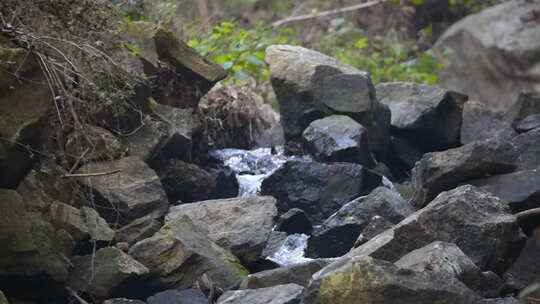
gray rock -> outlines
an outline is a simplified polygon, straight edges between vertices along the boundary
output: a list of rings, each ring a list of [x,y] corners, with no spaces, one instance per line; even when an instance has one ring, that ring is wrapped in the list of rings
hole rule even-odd
[[[120,170],[116,173],[101,176],[87,177],[82,177],[78,179],[82,184],[92,189],[96,196],[96,207],[102,216],[112,223],[119,223],[123,225],[128,223],[135,219],[145,216],[149,216],[157,218],[164,214],[168,206],[168,200],[158,177],[153,170],[148,167],[142,160],[136,157],[128,157],[115,161],[94,163],[90,163],[80,168],[77,173],[91,173],[110,172],[114,170]],[[114,207],[111,212],[111,206]]]
[[[536,51],[540,48],[540,24],[535,22],[534,11],[540,9],[540,4],[536,1],[529,1],[513,0],[502,3],[466,17],[453,25],[439,38],[434,48],[436,54],[449,54],[449,56],[441,56],[440,62],[445,66],[439,74],[440,85],[448,88],[465,92],[473,99],[486,103],[494,110],[504,110],[514,102],[517,95],[524,90],[538,90],[539,77],[536,72],[540,61],[536,55]]]
[[[517,170],[530,170],[540,168],[540,157],[537,156],[540,155],[540,129],[536,129],[530,131],[526,133],[523,133],[516,137],[513,141],[514,144],[517,148],[519,156],[519,162],[518,160]]]
[[[412,83],[396,83],[381,83],[376,86],[377,95],[381,103],[389,107],[391,114],[391,124],[397,134],[415,143],[426,151],[445,149],[456,146],[459,142],[463,105],[468,97],[460,93],[432,86]]]
[[[102,304],[147,304],[143,301],[139,300],[135,300],[123,298],[113,298],[115,299],[110,299],[103,302]]]
[[[479,142],[473,142],[464,146],[440,152],[434,152],[425,154],[419,162],[415,166],[412,173],[412,183],[415,190],[411,203],[418,208],[422,208],[441,192],[451,189],[466,181],[489,175],[505,173],[513,171],[516,166],[517,151],[514,145],[507,141],[503,141],[492,139]]]
[[[214,243],[205,235],[195,227],[189,218],[185,217],[183,219],[167,224],[151,237],[138,242],[130,248],[129,254],[146,266],[149,270],[152,278],[151,284],[157,286],[167,286],[171,288],[183,289],[190,288],[204,273],[217,288],[227,288],[233,286],[238,281],[249,274],[239,262],[231,253]]]
[[[302,303],[372,303],[389,304],[393,303],[408,304],[429,304],[433,303],[450,304],[477,304],[480,299],[475,293],[454,277],[445,273],[435,272],[417,272],[401,269],[388,262],[365,256],[342,257],[316,273],[307,289]]]
[[[540,281],[540,261],[538,257],[540,253],[540,241],[535,236],[529,238],[525,247],[521,252],[515,263],[510,267],[503,277],[508,284],[518,289],[522,289],[535,283]]]
[[[494,276],[496,280],[495,284],[490,284],[489,277],[484,275],[481,271],[455,244],[437,241],[420,248],[412,251],[394,263],[397,267],[408,269],[419,272],[433,271],[446,273],[455,277],[468,287],[484,297],[497,297],[500,293],[502,289],[502,280],[495,275]]]
[[[371,218],[369,222],[366,226],[362,231],[358,238],[355,242],[354,247],[357,247],[365,243],[379,234],[393,227],[393,223],[381,216],[376,215]]]
[[[369,145],[368,130],[348,116],[340,115],[332,115],[327,117],[313,121],[304,131],[302,135],[304,141],[310,154],[320,161],[333,161],[352,162],[359,163],[365,166],[370,167],[374,166],[375,162],[371,153]]]
[[[509,139],[517,135],[509,123],[502,119],[499,114],[490,109],[485,103],[468,101],[464,104],[463,113],[463,119],[461,127],[461,144],[467,144],[474,141],[485,140],[490,138],[503,139]]]
[[[258,272],[250,275],[243,279],[240,285],[240,289],[253,289],[270,287],[278,285],[293,283],[303,286],[307,286],[313,274],[315,273],[333,261],[333,259],[316,259],[311,261],[299,264]]]
[[[414,208],[397,193],[385,187],[379,187],[374,190],[368,195],[354,200],[346,204],[326,220],[318,227],[314,231],[308,242],[308,256],[313,257],[320,257],[324,258],[341,256],[349,251],[353,246],[359,235],[368,224],[373,216],[379,215],[391,222],[396,224],[414,212]]]
[[[524,236],[515,218],[511,213],[507,203],[492,195],[467,185],[442,193],[427,206],[413,214],[392,228],[380,234],[364,244],[352,250],[348,255],[369,255],[373,257],[394,262],[411,251],[422,247],[434,241],[441,241],[454,243],[483,271],[490,270],[500,274],[512,264],[524,243]]]
[[[272,256],[282,247],[286,240],[288,235],[286,232],[276,231],[271,231],[271,232],[266,242],[266,245],[261,254],[261,257],[264,258],[270,257]]]
[[[97,241],[104,241],[108,242],[112,241],[115,236],[115,231],[111,229],[107,222],[102,218],[99,215],[96,210],[88,207],[83,207],[79,209],[63,203],[55,202],[49,206],[49,214],[51,222],[55,224],[56,227],[67,230],[77,241],[82,240],[87,237]]]
[[[533,114],[535,115],[530,115],[526,117],[517,123],[515,127],[516,130],[521,133],[530,131],[536,129],[540,128],[540,114]]]
[[[254,262],[258,260],[275,223],[274,219],[277,215],[276,201],[273,197],[265,196],[253,197],[212,200],[176,206],[171,208],[166,217],[166,222],[175,224],[178,221],[183,221],[185,217],[189,218],[194,224],[197,230],[205,231],[210,239],[222,247],[229,250],[243,261],[247,263]]]
[[[300,304],[301,297],[304,287],[294,284],[286,284],[266,288],[242,290],[228,291],[219,298],[217,302],[219,304],[242,304],[246,303],[255,304]]]
[[[116,231],[116,238],[117,242],[125,242],[129,246],[139,241],[150,237],[160,229],[163,225],[162,221],[147,216],[140,218],[134,220],[130,223],[122,227]]]
[[[516,102],[508,108],[504,115],[505,120],[510,123],[514,127],[516,127],[518,123],[529,116],[533,115],[540,114],[540,92],[521,92]]]
[[[311,222],[303,210],[296,208],[292,208],[285,213],[281,215],[277,221],[275,230],[280,231],[286,232],[288,234],[302,233],[305,234],[311,234],[313,228]]]
[[[285,212],[292,208],[298,208],[304,210],[314,224],[318,224],[352,199],[369,192],[380,184],[381,176],[370,172],[360,165],[349,163],[336,163],[328,164],[313,162],[289,161],[263,181],[261,191],[262,195],[273,195],[278,201],[278,211]]]
[[[468,183],[493,194],[508,203],[513,212],[518,212],[534,208],[540,207],[540,169],[535,170],[521,171],[505,174],[492,176],[486,178],[469,181]]]
[[[160,292],[148,298],[147,301],[148,304],[208,304],[208,300],[201,290],[197,289],[189,289],[185,290],[168,290]]]
[[[522,302],[515,298],[511,297],[506,297],[508,298],[498,298],[488,299],[484,299],[479,303],[482,304],[522,304]]]
[[[96,251],[95,255],[91,254],[86,256],[76,257],[72,258],[73,266],[67,285],[77,291],[84,291],[93,296],[103,299],[108,298],[116,288],[129,279],[147,274],[149,272],[146,267],[119,249],[114,247],[106,247]]]
[[[110,132],[100,127],[88,125],[82,130],[76,130],[68,134],[65,145],[65,151],[70,159],[75,162],[79,159],[84,162],[102,160],[111,160],[120,157],[124,149],[123,149],[121,141]]]

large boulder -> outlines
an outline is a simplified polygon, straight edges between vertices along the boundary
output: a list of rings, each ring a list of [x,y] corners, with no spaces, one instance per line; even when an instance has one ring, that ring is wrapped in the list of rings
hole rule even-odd
[[[540,157],[537,156],[540,154],[540,129],[536,129],[530,131],[526,133],[521,134],[513,139],[513,143],[517,148],[519,155],[519,160],[517,166],[517,170],[530,170],[540,168]]]
[[[484,103],[478,102],[472,102],[470,101],[465,103],[463,110],[463,119],[461,127],[461,133],[460,140],[462,144],[467,144],[474,141],[485,140],[490,138],[503,139],[510,139],[517,135],[509,123],[504,120],[499,114],[495,112]]]
[[[304,288],[302,286],[295,284],[284,284],[265,288],[229,291],[225,293],[218,299],[217,304],[242,304],[246,303],[255,304],[300,304],[301,298]]]
[[[167,290],[159,292],[152,296],[147,299],[147,304],[208,304],[209,301],[200,289],[188,289],[186,290]]]
[[[354,247],[357,247],[365,243],[379,234],[391,228],[395,225],[393,223],[381,216],[377,215],[371,218],[369,222],[362,231],[358,238],[355,242]]]
[[[540,169],[535,170],[521,171],[506,174],[498,175],[470,181],[468,183],[493,194],[508,203],[513,212],[518,212],[539,207],[540,207]]]
[[[356,256],[352,257],[345,257],[327,266],[315,274],[306,292],[302,303],[338,303],[343,304],[368,303],[389,304],[393,303],[408,304],[429,304],[433,303],[450,304],[477,304],[480,299],[476,294],[453,276],[445,273],[437,272],[419,272],[403,270],[388,262],[365,256]]]
[[[540,260],[537,258],[540,254],[540,242],[537,237],[533,236],[527,240],[527,243],[516,261],[508,270],[504,275],[507,284],[517,289],[522,289],[535,283],[540,281]]]
[[[381,181],[381,176],[370,172],[360,165],[349,163],[337,163],[327,164],[314,162],[294,161],[289,161],[263,181],[261,191],[262,195],[273,195],[278,201],[278,211],[282,213],[292,208],[299,208],[305,211],[314,224],[318,224],[340,208],[349,201],[361,195],[366,194],[379,185]]]
[[[103,302],[103,304],[147,304],[143,301],[139,300],[135,300],[123,298],[115,298],[113,299],[109,299]]]
[[[348,253],[349,256],[366,255],[394,262],[411,251],[422,247],[434,241],[442,241],[456,244],[479,268],[486,271],[490,270],[500,274],[513,263],[524,243],[524,236],[515,218],[511,213],[507,203],[492,195],[477,189],[469,185],[465,185],[441,194],[426,207],[416,212],[392,228],[382,233]]]
[[[516,131],[517,131],[521,133],[530,131],[535,129],[539,129],[540,127],[540,114],[533,114],[535,115],[530,115],[526,117],[517,123],[515,127]]]
[[[313,227],[311,222],[303,210],[296,208],[292,208],[285,213],[280,216],[276,222],[275,231],[282,231],[288,234],[302,233],[307,234],[311,234]]]
[[[316,227],[308,243],[308,255],[311,257],[336,257],[341,256],[352,248],[359,235],[368,224],[373,216],[379,215],[393,223],[396,224],[414,212],[414,208],[396,192],[384,187],[379,187],[372,191],[369,195],[358,198],[346,204],[335,213],[323,222],[320,226]]]
[[[195,227],[189,218],[185,217],[166,225],[151,237],[138,242],[129,249],[129,254],[139,261],[149,269],[151,278],[147,285],[148,289],[164,287],[182,289],[191,287],[205,273],[211,282],[218,288],[229,288],[249,274],[239,262],[238,259],[225,249],[221,248]]]
[[[73,289],[79,291],[84,291],[91,295],[101,299],[105,299],[111,297],[123,287],[121,285],[136,277],[141,277],[149,272],[146,267],[119,249],[114,247],[108,247],[97,250],[94,254],[73,258],[73,268],[70,273],[69,279],[67,285]]]
[[[342,115],[332,115],[327,117],[313,121],[303,132],[302,137],[310,154],[320,161],[330,161],[353,162],[358,163],[371,168],[375,163],[370,149],[367,129],[350,117]]]
[[[420,248],[412,251],[394,263],[397,267],[408,269],[419,272],[433,271],[438,272],[443,272],[454,276],[471,289],[484,297],[497,297],[500,293],[502,289],[502,279],[491,273],[483,273],[455,244],[437,241]]]
[[[272,197],[267,196],[257,197],[235,198],[204,201],[172,207],[166,217],[166,222],[173,224],[188,218],[193,222],[197,230],[205,231],[209,238],[221,247],[228,249],[246,263],[257,261],[275,224],[274,219],[277,215],[276,200]]]
[[[71,160],[82,162],[105,160],[111,160],[120,157],[124,149],[120,140],[109,131],[100,127],[91,125],[87,125],[83,130],[75,130],[68,134],[67,137],[64,148],[67,155]]]
[[[351,66],[318,52],[297,46],[281,45],[274,45],[267,48],[265,59],[269,66],[272,85],[280,105],[281,121],[287,138],[297,138],[312,121],[331,114],[343,113],[352,117],[369,130],[374,151],[384,151],[388,140],[388,130],[389,120],[388,109],[377,103],[374,88],[368,73],[356,69]]]
[[[96,207],[102,216],[110,222],[124,225],[138,218],[145,216],[156,218],[160,217],[165,213],[168,206],[168,202],[166,194],[158,177],[154,171],[140,159],[136,157],[129,157],[118,160],[106,162],[92,163],[87,164],[78,170],[78,174],[84,175],[78,179],[82,184],[92,189],[95,194],[96,202]],[[102,173],[106,175],[98,175]]]
[[[461,147],[439,152],[426,153],[413,169],[412,176],[412,181],[414,189],[414,194],[411,202],[415,207],[420,208],[424,206],[441,192],[452,189],[460,184],[469,180],[489,175],[506,173],[513,171],[516,167],[515,163],[518,155],[515,146],[510,142],[492,139],[478,142],[473,142]]]
[[[436,53],[447,54],[441,57],[444,68],[440,73],[440,84],[448,88],[465,92],[473,99],[489,104],[492,109],[503,110],[514,102],[517,95],[523,90],[539,90],[538,84],[540,79],[537,73],[540,62],[536,54],[540,44],[540,25],[536,20],[534,11],[540,9],[540,3],[532,1],[513,0],[494,6],[476,14],[470,15],[456,23],[447,30],[438,41],[435,46]]]
[[[376,86],[377,96],[382,104],[388,106],[391,112],[391,125],[395,134],[408,139],[427,151],[441,150],[456,146],[459,142],[463,105],[467,100],[467,96],[457,92],[433,86],[411,83],[397,83],[381,83]]]
[[[115,238],[117,242],[127,243],[128,245],[132,245],[137,242],[150,237],[160,230],[163,224],[161,219],[156,219],[150,216],[143,216],[145,217],[138,218],[134,220],[128,224],[116,230],[116,236]]]
[[[521,92],[516,102],[505,111],[504,117],[506,121],[515,127],[524,119],[532,115],[540,114],[540,92]]]

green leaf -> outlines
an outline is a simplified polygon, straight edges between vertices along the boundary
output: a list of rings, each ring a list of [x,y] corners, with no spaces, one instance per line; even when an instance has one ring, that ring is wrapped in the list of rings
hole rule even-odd
[[[364,48],[368,46],[368,38],[366,37],[359,39],[355,44],[356,47],[361,49]]]
[[[220,65],[223,69],[228,70],[232,68],[234,64],[235,63],[231,61],[227,61],[220,64]]]
[[[237,71],[236,71],[234,75],[235,78],[240,81],[245,81],[249,79],[249,75],[243,71],[241,70]]]
[[[260,59],[260,58],[253,55],[250,55],[246,57],[246,60],[250,63],[254,65],[263,65],[264,63],[264,61]]]

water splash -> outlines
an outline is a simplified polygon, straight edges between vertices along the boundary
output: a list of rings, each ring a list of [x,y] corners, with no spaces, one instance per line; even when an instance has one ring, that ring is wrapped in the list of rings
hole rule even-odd
[[[286,266],[296,264],[304,263],[312,260],[312,259],[304,257],[307,246],[307,242],[310,236],[303,234],[292,234],[288,235],[286,239],[280,248],[271,256],[267,257],[267,259],[276,263],[281,266]]]

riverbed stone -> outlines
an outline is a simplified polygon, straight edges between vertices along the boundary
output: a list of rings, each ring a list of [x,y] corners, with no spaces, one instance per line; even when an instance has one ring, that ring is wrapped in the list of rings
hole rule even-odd
[[[241,304],[245,303],[258,304],[300,304],[301,297],[304,287],[296,284],[285,284],[266,288],[252,289],[229,291],[225,292],[217,301],[218,304]]]
[[[147,299],[147,304],[208,304],[209,301],[200,289],[187,289],[185,290],[167,290],[159,292],[152,296]]]
[[[490,138],[505,139],[510,139],[517,135],[512,126],[497,113],[484,103],[473,101],[469,101],[464,104],[463,113],[463,119],[461,127],[461,131],[460,140],[461,144],[467,144],[474,141],[485,140]]]

